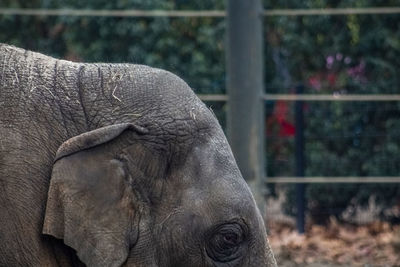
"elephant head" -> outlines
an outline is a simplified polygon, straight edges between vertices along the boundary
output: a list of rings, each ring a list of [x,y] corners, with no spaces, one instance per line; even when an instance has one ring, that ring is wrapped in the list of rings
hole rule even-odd
[[[239,171],[225,137],[214,116],[191,92],[192,103],[180,111],[145,119],[115,121],[69,139],[59,147],[52,171],[44,221],[43,233],[63,240],[64,244],[74,249],[82,262],[89,266],[276,266],[266,235],[265,226],[249,189]],[[175,105],[163,97],[163,105]]]

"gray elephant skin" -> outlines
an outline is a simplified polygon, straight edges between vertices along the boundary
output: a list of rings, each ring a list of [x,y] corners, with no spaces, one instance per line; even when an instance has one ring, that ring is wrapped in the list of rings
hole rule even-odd
[[[173,267],[186,266],[275,266],[276,264],[267,240],[265,227],[250,190],[241,175],[222,130],[213,114],[195,95],[185,82],[169,72],[141,65],[125,64],[98,64],[76,63],[57,59],[4,44],[0,45],[0,266],[169,266]]]

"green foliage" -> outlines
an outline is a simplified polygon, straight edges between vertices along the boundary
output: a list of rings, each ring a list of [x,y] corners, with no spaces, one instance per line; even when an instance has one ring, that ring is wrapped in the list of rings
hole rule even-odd
[[[349,15],[340,16],[269,17],[266,21],[266,33],[268,41],[266,62],[275,62],[275,66],[267,67],[266,80],[271,82],[266,89],[270,92],[291,93],[295,84],[303,84],[306,88],[306,93],[319,94],[384,94],[399,93],[400,81],[397,73],[400,68],[399,55],[400,31],[398,15]],[[400,172],[400,162],[398,140],[400,136],[400,105],[396,102],[310,102],[305,104],[306,176],[398,176]],[[400,185],[336,185],[332,184],[320,185],[311,184],[307,188],[308,207],[311,215],[315,221],[324,222],[331,215],[339,216],[349,205],[367,204],[370,196],[374,195],[378,203],[391,207],[400,202]],[[272,135],[268,141],[268,173],[275,175],[294,175],[294,148],[292,139]],[[356,1],[289,1],[268,1],[271,7],[310,8],[329,7],[355,7],[396,6],[399,2],[370,0]],[[286,210],[293,215],[296,211],[294,207],[295,202],[294,187],[288,187]],[[286,120],[293,123],[293,113],[287,112]],[[276,107],[269,106],[268,111],[271,117],[276,111]],[[285,149],[275,149],[277,143]]]

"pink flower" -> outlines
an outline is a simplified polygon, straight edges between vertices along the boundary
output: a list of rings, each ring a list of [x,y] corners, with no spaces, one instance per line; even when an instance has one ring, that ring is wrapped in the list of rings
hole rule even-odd
[[[327,58],[326,56],[326,67],[329,69],[331,69],[335,60],[336,59],[332,56],[328,56]]]
[[[350,57],[346,56],[344,60],[345,64],[347,64],[347,65],[351,63],[351,61],[352,61]]]
[[[355,80],[357,80],[361,82],[366,82],[365,71],[365,67],[366,65],[364,61],[361,61],[359,64],[353,67],[348,69],[347,72],[348,75]]]

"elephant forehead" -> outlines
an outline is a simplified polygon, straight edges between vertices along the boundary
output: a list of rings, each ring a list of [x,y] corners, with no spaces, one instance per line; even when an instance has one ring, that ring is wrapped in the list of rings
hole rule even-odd
[[[181,142],[185,142],[187,138],[193,137],[200,130],[218,126],[218,123],[210,111],[197,97],[192,90],[182,79],[167,71],[140,65],[120,64],[99,64],[97,65],[86,65],[81,72],[81,92],[83,96],[81,100],[86,110],[89,120],[101,125],[118,122],[136,123],[150,130],[150,134],[167,141],[177,139]]]
[[[133,117],[140,117],[150,113],[158,113],[161,111],[166,111],[172,115],[188,110],[189,106],[198,101],[192,89],[181,79],[175,75],[167,71],[140,65],[126,64],[98,64],[96,65],[86,65],[81,69],[80,74],[81,89],[84,94],[83,100],[87,103],[90,109],[90,103],[96,103],[101,104],[103,109],[107,110],[112,107],[114,115],[125,112]]]
[[[240,173],[225,138],[220,137],[210,138],[208,143],[197,145],[190,153],[185,164],[182,168],[180,176],[184,184],[183,205],[190,207],[196,207],[197,210],[208,210],[211,216],[213,214],[212,210],[217,209],[220,214],[225,212],[227,216],[233,216],[246,217],[253,213],[255,209],[255,203],[249,188]]]

